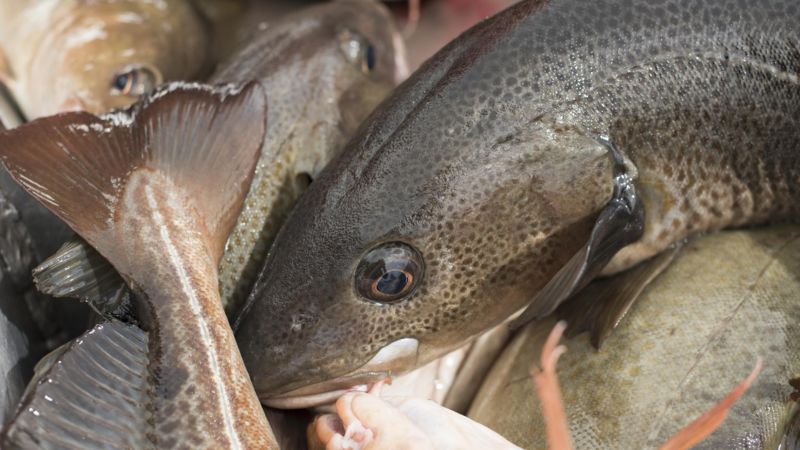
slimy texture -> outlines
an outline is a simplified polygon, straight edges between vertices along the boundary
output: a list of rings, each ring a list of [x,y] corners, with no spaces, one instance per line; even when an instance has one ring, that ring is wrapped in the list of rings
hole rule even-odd
[[[706,231],[797,218],[800,169],[800,52],[800,9],[793,0],[738,1],[734,0],[635,2],[627,0],[525,0],[466,32],[427,62],[381,105],[346,148],[313,183],[277,237],[236,335],[261,399],[313,385],[336,385],[335,380],[360,374],[361,367],[383,347],[400,338],[416,338],[421,345],[414,366],[398,362],[395,372],[411,370],[461,345],[525,307],[588,240],[595,221],[612,196],[614,169],[608,150],[597,142],[606,137],[621,153],[645,210],[644,236],[616,256],[604,270],[609,274],[635,264],[685,237]],[[412,294],[390,305],[368,301],[354,287],[355,269],[367,251],[395,240],[415,248],[423,258],[426,270]]]

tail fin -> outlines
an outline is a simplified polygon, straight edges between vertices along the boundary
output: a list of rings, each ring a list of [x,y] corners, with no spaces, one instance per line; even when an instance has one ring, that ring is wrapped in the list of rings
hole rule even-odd
[[[211,238],[212,253],[218,260],[247,193],[265,133],[266,123],[266,99],[260,84],[253,82],[240,89],[231,86],[213,87],[199,84],[173,83],[165,86],[128,110],[97,117],[84,112],[67,113],[41,119],[0,134],[0,157],[13,177],[27,190],[106,256],[111,246],[109,231],[115,221],[115,213],[130,174],[137,169],[148,169],[161,172],[176,186],[184,190],[189,198],[201,200],[192,204]]]

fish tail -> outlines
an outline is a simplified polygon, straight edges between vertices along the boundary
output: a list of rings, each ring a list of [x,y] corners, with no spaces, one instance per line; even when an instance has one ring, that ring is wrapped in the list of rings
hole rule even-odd
[[[85,112],[72,112],[43,118],[0,134],[0,158],[16,181],[70,226],[116,266],[126,258],[111,231],[121,215],[123,195],[134,172],[155,171],[194,202],[186,207],[192,208],[209,240],[210,254],[218,261],[246,196],[264,136],[266,123],[266,99],[260,84],[253,82],[241,88],[231,86],[215,87],[198,84],[176,83],[168,84],[130,109],[98,117]]]

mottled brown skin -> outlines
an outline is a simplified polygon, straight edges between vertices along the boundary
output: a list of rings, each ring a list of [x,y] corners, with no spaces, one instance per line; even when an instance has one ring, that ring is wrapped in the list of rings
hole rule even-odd
[[[40,119],[3,133],[0,137],[0,157],[14,179],[91,244],[112,263],[136,294],[142,327],[148,334],[149,396],[153,406],[153,422],[147,438],[156,448],[278,448],[246,371],[219,297],[216,267],[249,187],[266,129],[267,106],[264,90],[256,81],[241,87],[170,83],[130,109],[99,117],[83,112],[67,113]],[[251,133],[227,133],[235,125]],[[114,411],[109,411],[109,420],[115,420]]]
[[[343,386],[376,352],[394,340],[411,336],[420,342],[416,366],[435,358],[522,309],[588,238],[595,217],[611,196],[613,170],[609,155],[593,138],[606,135],[628,159],[626,165],[645,204],[645,235],[610,262],[607,273],[626,267],[693,233],[798,216],[800,124],[800,6],[793,0],[738,1],[734,0],[637,2],[620,0],[525,1],[470,30],[431,59],[373,114],[358,134],[312,186],[278,236],[237,331],[241,351],[262,401],[304,386],[321,391]],[[365,299],[354,289],[354,271],[363,255],[379,243],[401,241],[414,246],[424,257],[426,272],[413,295],[395,304],[383,306]],[[413,368],[398,362],[395,372]]]
[[[385,7],[373,0],[342,0],[306,8],[267,25],[248,40],[249,44],[232,56],[212,78],[212,82],[243,83],[256,78],[267,88],[270,102],[267,134],[250,191],[235,228],[230,237],[220,268],[220,295],[229,314],[239,310],[253,286],[266,257],[267,252],[282,223],[308,184],[341,149],[363,120],[389,93],[404,74],[404,53],[401,37]],[[362,53],[349,60],[341,46],[347,42],[356,42],[362,44]],[[366,67],[366,46],[373,46],[375,59],[373,68]]]

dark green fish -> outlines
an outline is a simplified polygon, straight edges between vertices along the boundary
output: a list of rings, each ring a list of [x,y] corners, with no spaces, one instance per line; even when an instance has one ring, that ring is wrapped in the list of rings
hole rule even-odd
[[[525,308],[520,322],[547,315],[596,276],[618,272],[658,254],[676,242],[700,232],[794,218],[800,213],[800,8],[794,0],[738,1],[734,0],[637,2],[621,0],[528,0],[471,29],[432,58],[379,107],[340,156],[326,168],[295,209],[276,240],[247,307],[238,320],[237,339],[261,401],[278,406],[302,406],[330,400],[344,390],[417,367],[462,344]]]

